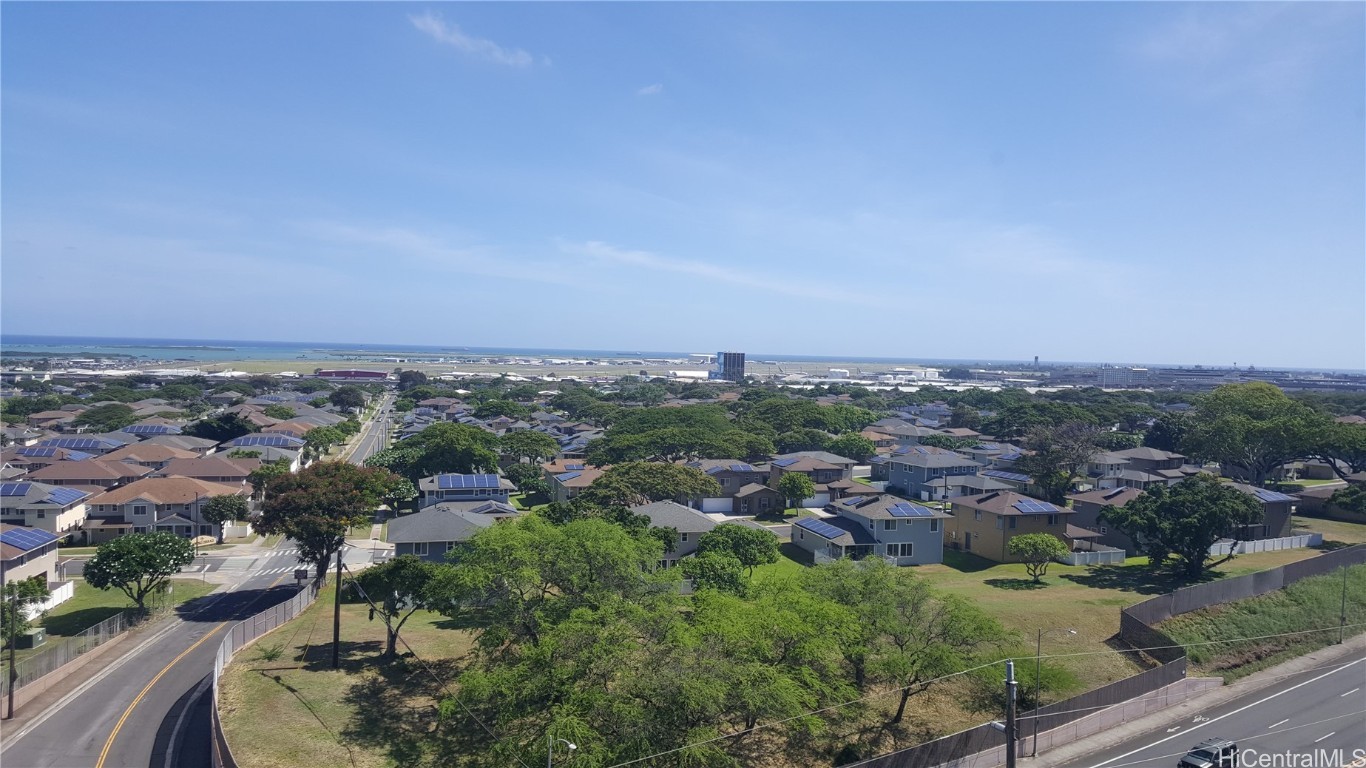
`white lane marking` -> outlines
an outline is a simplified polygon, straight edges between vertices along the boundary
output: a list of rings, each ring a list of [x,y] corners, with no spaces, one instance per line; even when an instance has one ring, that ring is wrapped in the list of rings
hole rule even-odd
[[[1185,736],[1192,730],[1201,728],[1264,703],[1279,696],[1366,661],[1366,658],[1359,658],[1311,679],[1272,694],[1223,715],[1208,720],[1192,727],[1181,733],[1168,736],[1144,746],[1093,765],[1092,768],[1098,768],[1128,757],[1166,742],[1179,736]]]
[[[1313,741],[1313,743],[1318,743],[1334,735],[1335,735],[1335,731],[1327,734]]]
[[[1340,697],[1345,697],[1357,692],[1361,690],[1360,686],[1351,690],[1345,693],[1340,695]]]
[[[1273,729],[1288,722],[1289,718],[1286,718],[1270,726],[1269,726],[1268,730]]]

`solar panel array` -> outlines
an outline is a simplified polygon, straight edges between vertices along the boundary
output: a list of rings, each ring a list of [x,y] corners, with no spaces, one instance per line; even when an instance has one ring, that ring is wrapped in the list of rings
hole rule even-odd
[[[582,473],[575,471],[558,474],[555,479],[562,481],[572,480],[579,477]]]
[[[272,434],[268,435],[248,435],[237,438],[231,441],[230,445],[237,447],[259,446],[288,448],[301,446],[305,444],[304,440],[281,434]]]
[[[39,446],[80,449],[83,450],[105,448],[110,447],[114,444],[110,441],[92,438],[51,438],[40,442]]]
[[[1277,492],[1265,489],[1257,489],[1253,492],[1257,498],[1265,503],[1282,502],[1292,502],[1296,500],[1293,497]]]
[[[803,528],[827,539],[834,539],[845,533],[845,531],[823,520],[812,517],[800,518],[793,523],[797,526]]]
[[[72,450],[68,450],[67,456],[67,460],[72,461],[80,461],[90,459],[96,456],[93,454]]]
[[[75,488],[61,487],[56,487],[47,496],[46,501],[63,506],[70,504],[85,498],[88,494]]]
[[[494,474],[473,474],[469,475],[459,474],[447,474],[438,476],[438,489],[486,489],[499,487],[498,476]]]
[[[12,482],[10,483],[0,483],[0,496],[14,497],[17,496],[27,496],[31,487],[32,483],[18,483]]]
[[[1048,514],[1060,512],[1059,508],[1049,503],[1032,499],[1022,499],[1015,502],[1012,506],[1022,514]]]
[[[0,542],[16,547],[26,552],[30,551],[57,540],[56,536],[43,530],[28,528],[13,528],[0,533]]]
[[[1029,483],[1031,478],[1027,475],[999,470],[983,470],[980,474],[987,477],[1023,483]]]
[[[889,513],[894,517],[932,517],[935,513],[931,510],[921,505],[903,502],[900,502],[895,504],[888,509]]]
[[[578,470],[583,470],[586,466],[582,463],[566,463],[565,466],[567,470],[575,471]]]
[[[782,459],[772,462],[775,466],[782,467],[787,467],[793,464],[797,463],[798,459],[792,458],[787,459]]]
[[[730,470],[736,472],[752,472],[757,471],[752,465],[745,463],[730,464]]]
[[[49,446],[28,446],[17,449],[18,455],[34,458],[50,458],[56,455],[57,448]]]
[[[142,425],[135,424],[124,428],[120,431],[130,434],[139,435],[149,435],[180,434],[182,430],[178,427],[158,424]]]

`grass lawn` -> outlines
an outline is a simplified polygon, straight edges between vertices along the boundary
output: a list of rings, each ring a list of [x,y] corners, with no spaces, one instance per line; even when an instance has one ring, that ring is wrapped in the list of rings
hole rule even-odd
[[[1341,574],[1335,573],[1303,580],[1279,591],[1178,616],[1163,623],[1162,628],[1177,640],[1193,645],[1188,650],[1191,659],[1202,673],[1223,676],[1226,682],[1337,642],[1344,583]],[[1366,620],[1366,565],[1347,569],[1346,598],[1347,636],[1366,631],[1361,625]],[[1296,635],[1307,628],[1333,628],[1328,631]],[[1256,640],[1230,640],[1251,637],[1263,638]]]
[[[283,534],[271,534],[265,538],[263,545],[267,548],[273,548],[277,546],[284,537]]]
[[[762,524],[775,523],[787,523],[801,516],[806,510],[796,507],[779,510],[774,510],[752,517],[755,521]]]
[[[552,500],[539,493],[533,494],[520,493],[510,496],[510,502],[516,509],[526,511],[533,511],[538,510],[548,505]]]
[[[79,547],[60,547],[57,551],[59,557],[65,557],[89,555],[93,555],[98,548],[94,546],[81,546]]]
[[[1334,541],[1344,545],[1366,543],[1366,524],[1332,520],[1321,518],[1299,516],[1292,517],[1293,533],[1298,534],[1314,532],[1322,533],[1326,544]]]
[[[76,579],[74,596],[51,611],[44,617],[35,621],[35,625],[42,625],[50,636],[73,636],[105,619],[131,607],[133,603],[118,589],[100,590],[87,584],[83,579]],[[166,608],[209,594],[217,585],[190,579],[174,579],[170,582],[172,589]]]
[[[439,615],[421,611],[406,622],[402,635],[428,666],[406,659],[386,663],[380,660],[384,637],[384,623],[369,620],[366,605],[346,603],[342,607],[341,669],[331,670],[331,590],[325,590],[314,605],[293,621],[240,651],[221,677],[220,704],[225,732],[239,764],[271,768],[286,766],[346,765],[358,768],[419,764],[422,745],[436,725],[435,704],[444,696],[429,670],[439,679],[448,679],[471,646],[471,636]],[[281,656],[267,661],[262,649],[279,649]]]
[[[790,543],[782,543],[780,547],[780,556],[776,563],[758,566],[754,570],[752,578],[756,584],[775,579],[792,578],[798,576],[806,566],[809,556],[805,551]]]

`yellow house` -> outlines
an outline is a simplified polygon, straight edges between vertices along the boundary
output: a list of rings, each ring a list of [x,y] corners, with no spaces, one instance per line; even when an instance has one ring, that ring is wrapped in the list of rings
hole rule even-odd
[[[1009,554],[1009,541],[1013,536],[1032,533],[1049,533],[1072,548],[1067,535],[1067,520],[1074,514],[1073,510],[1009,491],[996,491],[985,494],[951,499],[951,516],[946,525],[946,545],[951,548],[972,553],[997,562],[1020,562],[1019,558]]]

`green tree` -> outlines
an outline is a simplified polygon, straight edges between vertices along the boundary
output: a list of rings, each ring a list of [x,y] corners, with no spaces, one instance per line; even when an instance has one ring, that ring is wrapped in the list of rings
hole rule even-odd
[[[340,461],[326,461],[314,464],[298,472],[278,477],[270,482],[270,494],[265,499],[255,528],[266,535],[282,534],[299,544],[299,561],[316,565],[319,579],[323,578],[331,558],[343,546],[345,534],[349,527],[363,524],[371,520],[393,478],[392,473],[380,468],[360,467]]]
[[[559,444],[549,435],[539,432],[528,430],[519,430],[503,435],[499,440],[499,444],[502,455],[518,460],[524,459],[534,464],[554,458],[559,450]]]
[[[922,445],[956,451],[971,447],[979,443],[979,439],[957,437],[941,434],[929,434],[918,438],[918,443]]]
[[[743,571],[744,566],[738,558],[726,551],[712,551],[705,553],[700,553],[682,560],[680,565],[684,576],[692,581],[696,589],[710,589],[733,594],[744,594],[746,583]]]
[[[250,472],[248,476],[248,481],[253,489],[253,496],[258,500],[265,499],[271,483],[280,477],[290,474],[290,460],[282,458],[271,462],[265,462]]]
[[[712,530],[703,534],[698,541],[697,553],[701,555],[714,552],[727,554],[735,558],[752,575],[754,567],[777,562],[779,555],[778,537],[768,531],[737,524],[720,524]]]
[[[338,428],[330,426],[325,426],[311,429],[304,435],[305,449],[309,451],[315,456],[325,456],[330,447],[344,441],[345,437]]]
[[[168,532],[153,532],[128,534],[101,544],[94,555],[86,562],[83,571],[86,582],[101,590],[115,588],[123,592],[142,612],[146,612],[146,600],[149,595],[161,590],[182,567],[191,563],[194,558],[194,550],[189,540]]]
[[[427,384],[428,378],[424,372],[417,370],[401,370],[398,375],[398,388],[400,392],[405,392],[419,386]]]
[[[1017,471],[1029,475],[1032,481],[1042,492],[1046,500],[1056,505],[1064,505],[1074,482],[1090,458],[1097,452],[1096,442],[1097,428],[1080,422],[1069,422],[1054,427],[1044,426],[1036,427],[1030,431],[1023,444],[1032,452],[1020,458],[1016,463]]]
[[[222,414],[222,415],[193,422],[181,430],[184,435],[212,440],[219,443],[229,441],[255,431],[255,426],[237,414]]]
[[[982,426],[982,418],[979,411],[965,404],[957,404],[952,409],[949,424],[950,428],[961,428],[979,430]]]
[[[815,485],[808,475],[795,472],[785,472],[780,477],[776,488],[788,501],[789,507],[798,507],[802,501],[815,495]]]
[[[850,612],[852,620],[843,623],[836,637],[859,689],[881,684],[900,691],[900,699],[892,723],[902,721],[909,699],[928,690],[948,676],[975,666],[981,652],[995,647],[1008,636],[999,624],[975,605],[956,596],[937,593],[928,582],[907,569],[897,568],[876,557],[860,561],[842,560],[804,570],[801,580],[807,589],[830,600]]]
[[[331,392],[327,397],[330,403],[340,409],[358,411],[364,407],[366,400],[365,393],[359,388],[353,385],[345,385]]]
[[[128,426],[136,422],[138,418],[135,414],[134,409],[127,405],[119,404],[108,404],[93,407],[79,414],[74,420],[75,424],[88,427],[97,432],[112,432]]]
[[[527,419],[532,412],[531,408],[525,405],[508,400],[490,400],[475,407],[473,414],[476,418],[485,419],[491,419],[499,417],[506,417],[512,419]]]
[[[248,519],[250,512],[246,496],[222,494],[210,497],[204,504],[202,510],[202,516],[208,522],[218,527],[218,542],[223,543],[223,527],[227,522]]]
[[[722,491],[717,481],[696,468],[680,465],[649,462],[629,462],[610,467],[587,489],[580,494],[586,502],[605,507],[616,506],[629,507],[656,501],[699,498],[719,495]]]
[[[1032,533],[1010,537],[1008,548],[1010,554],[1019,558],[1025,564],[1026,570],[1035,583],[1040,583],[1050,564],[1054,559],[1068,556],[1068,550],[1065,544],[1055,536],[1045,533]]]
[[[810,428],[798,428],[778,434],[775,441],[776,449],[782,453],[792,453],[802,451],[826,450],[831,440],[831,436],[822,430]]]
[[[1263,485],[1271,471],[1288,462],[1307,455],[1313,444],[1315,427],[1321,423],[1310,408],[1290,398],[1276,386],[1262,382],[1223,385],[1199,399],[1192,411],[1188,430],[1182,443],[1183,453],[1218,462],[1225,467],[1235,469],[1249,482],[1259,486]]]
[[[1210,560],[1210,547],[1222,538],[1237,536],[1241,528],[1257,523],[1263,516],[1261,505],[1249,495],[1207,474],[1198,474],[1171,486],[1159,486],[1151,489],[1121,507],[1106,507],[1101,514],[1101,519],[1130,537],[1149,558],[1152,565],[1160,565],[1173,556],[1180,572],[1192,580],[1202,575]],[[1218,563],[1232,558],[1231,553]]]
[[[1106,451],[1120,451],[1139,447],[1144,439],[1142,435],[1124,432],[1102,431],[1097,434],[1095,441],[1097,448]]]
[[[12,580],[5,584],[1,596],[4,602],[0,606],[0,638],[6,648],[13,643],[16,637],[28,631],[31,626],[26,609],[30,606],[44,602],[51,596],[45,577],[40,574],[26,579]]]
[[[1152,426],[1143,436],[1143,446],[1171,452],[1179,452],[1184,449],[1183,445],[1190,422],[1188,415],[1181,412],[1168,412],[1156,418]]]
[[[828,443],[825,450],[838,455],[854,459],[858,461],[865,461],[875,453],[875,446],[872,441],[856,433],[847,433],[837,437]]]
[[[386,468],[415,482],[432,475],[446,473],[459,473],[464,474],[496,471],[498,463],[498,438],[487,431],[469,425],[441,422],[430,426],[395,446],[378,452],[365,461],[366,465]]]
[[[519,490],[523,490],[523,486],[526,482],[543,478],[543,471],[540,465],[534,464],[515,464],[505,468],[504,473],[508,480],[518,487]]]
[[[266,416],[283,421],[290,420],[296,417],[295,411],[284,405],[278,403],[274,403],[264,407],[263,412]]]
[[[416,406],[415,401],[409,398],[403,397],[405,398],[398,398],[393,405],[393,409],[395,412],[404,413],[412,411]]]
[[[417,610],[429,608],[428,591],[437,567],[412,555],[401,555],[382,564],[365,569],[355,576],[355,582],[372,607],[371,618],[377,615],[385,624],[386,636],[384,659],[396,658],[396,644],[403,625]]]
[[[1351,474],[1366,471],[1366,425],[1337,423],[1324,420],[1314,431],[1306,455],[1319,459],[1327,463],[1340,478],[1345,479]]]

